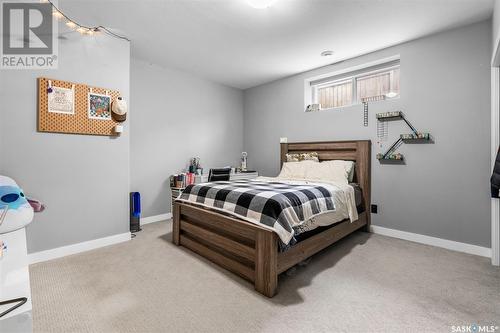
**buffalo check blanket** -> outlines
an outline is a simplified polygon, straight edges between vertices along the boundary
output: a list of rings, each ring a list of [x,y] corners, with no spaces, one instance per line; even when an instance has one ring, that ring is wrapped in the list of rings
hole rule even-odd
[[[276,232],[285,247],[293,245],[294,227],[300,225],[312,217],[322,213],[335,210],[334,200],[330,191],[326,188],[317,184],[302,184],[298,185],[281,182],[274,182],[254,180],[242,180],[238,181],[222,181],[191,185],[187,186],[177,200],[204,206],[225,212],[250,222],[267,227]]]

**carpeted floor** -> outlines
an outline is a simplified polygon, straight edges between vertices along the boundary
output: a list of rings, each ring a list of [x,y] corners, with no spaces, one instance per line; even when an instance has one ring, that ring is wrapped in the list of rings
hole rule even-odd
[[[214,265],[186,249],[174,246],[170,241],[171,222],[160,222],[148,225],[132,241],[31,266],[31,274],[34,326],[34,332],[385,332],[452,332],[452,325],[468,325],[472,324],[500,326],[500,270],[491,266],[488,259],[381,236],[356,233],[316,255],[304,266],[298,266],[280,277],[280,293],[272,299],[268,299],[255,292],[251,284]]]

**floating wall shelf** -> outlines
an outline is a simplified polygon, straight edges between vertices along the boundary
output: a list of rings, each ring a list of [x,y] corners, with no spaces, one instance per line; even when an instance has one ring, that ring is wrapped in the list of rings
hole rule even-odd
[[[407,134],[401,134],[398,140],[395,141],[388,150],[384,153],[379,153],[375,156],[379,161],[404,162],[404,156],[400,153],[395,152],[399,147],[403,143],[426,143],[431,142],[431,137],[430,133],[426,132],[421,132],[417,131],[413,125],[405,118],[403,112],[399,111],[391,111],[393,112],[377,113],[376,117],[378,121],[385,121],[402,120],[406,123],[413,133]]]
[[[413,134],[401,134],[400,137],[403,141],[411,141],[415,140],[420,141],[428,141],[432,138],[431,137],[430,133],[422,132],[421,132],[417,134],[419,135]]]
[[[404,159],[404,158],[403,154],[398,153],[396,154],[392,154],[388,156],[384,157],[384,153],[380,153],[376,155],[378,160],[391,161],[403,161]]]
[[[395,111],[391,112],[381,113],[376,114],[376,118],[380,121],[384,121],[399,120],[403,118],[403,115],[401,111]]]

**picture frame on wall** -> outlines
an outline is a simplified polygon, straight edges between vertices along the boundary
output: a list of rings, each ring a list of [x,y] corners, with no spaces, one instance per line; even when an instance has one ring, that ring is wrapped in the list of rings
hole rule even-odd
[[[111,120],[111,96],[90,92],[88,95],[88,115],[89,119],[104,120]]]
[[[52,86],[47,93],[48,105],[48,112],[53,113],[57,113],[73,115],[75,112],[75,100],[74,85],[72,88],[68,88],[58,87]]]

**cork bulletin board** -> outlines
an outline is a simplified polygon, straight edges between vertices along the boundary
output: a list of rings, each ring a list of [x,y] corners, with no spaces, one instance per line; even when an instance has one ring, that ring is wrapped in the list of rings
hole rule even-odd
[[[82,84],[44,78],[38,78],[38,132],[44,132],[65,133],[91,135],[114,136],[118,134],[114,132],[114,126],[120,123],[114,121],[111,117],[107,118],[107,113],[100,117],[89,111],[89,99],[100,95],[104,97],[109,96],[110,102],[120,95],[119,91],[89,86]],[[52,109],[49,112],[49,95],[48,90],[49,86],[49,82],[54,89],[61,88],[68,91],[73,90],[73,96],[74,102],[72,112],[66,111],[57,112]]]

